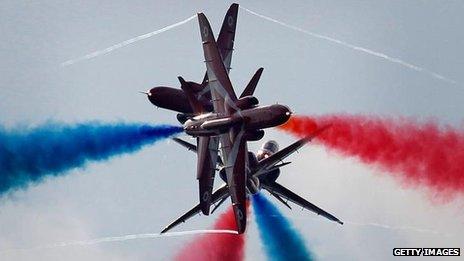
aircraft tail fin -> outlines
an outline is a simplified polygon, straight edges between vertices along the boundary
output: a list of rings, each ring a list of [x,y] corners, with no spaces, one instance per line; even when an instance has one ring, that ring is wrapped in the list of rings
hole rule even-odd
[[[181,88],[185,93],[188,99],[189,103],[192,108],[193,112],[199,114],[203,112],[204,111],[203,106],[198,97],[196,96],[195,91],[195,87],[194,85],[193,87],[191,82],[187,82],[180,76],[178,76],[178,79],[181,84]]]
[[[263,68],[259,68],[253,76],[248,84],[240,96],[240,98],[242,98],[246,96],[251,96],[253,95],[259,81],[262,73],[264,69]]]

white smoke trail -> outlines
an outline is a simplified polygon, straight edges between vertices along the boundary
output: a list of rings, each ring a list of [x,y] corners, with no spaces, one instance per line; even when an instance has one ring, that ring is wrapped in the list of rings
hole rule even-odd
[[[385,54],[362,47],[356,46],[352,44],[327,36],[305,30],[301,28],[291,25],[285,23],[264,15],[257,13],[246,8],[240,5],[240,8],[251,14],[266,20],[276,23],[285,27],[305,34],[313,37],[321,39],[344,46],[353,50],[359,51],[388,61],[419,72],[424,72],[430,75],[435,78],[448,83],[454,84],[458,83],[455,81],[447,78],[439,74],[416,65],[409,63],[398,58],[391,57]]]
[[[87,240],[79,241],[65,242],[57,243],[49,245],[29,248],[17,248],[0,250],[0,253],[4,252],[19,251],[31,250],[48,249],[60,247],[93,245],[96,244],[111,242],[116,242],[132,240],[139,239],[148,239],[155,238],[172,237],[189,235],[202,234],[229,234],[238,235],[237,231],[231,230],[190,230],[192,231],[171,232],[162,234],[156,233],[134,234],[119,236],[109,237],[105,237]]]
[[[344,220],[343,219],[344,225],[354,226],[367,227],[373,227],[391,230],[404,231],[432,234],[449,237],[454,235],[449,233],[437,231],[432,229],[416,227],[414,226],[396,226],[384,224],[373,222],[368,222],[364,223]],[[289,219],[302,220],[315,220],[319,222],[328,222],[324,219],[322,219],[318,216],[290,216]],[[280,217],[271,215],[273,217],[279,218]]]
[[[391,230],[406,231],[412,231],[422,233],[426,233],[444,236],[450,237],[452,234],[442,232],[430,229],[411,226],[394,226],[383,224],[371,222],[367,223],[361,223],[349,221],[345,221],[345,224],[357,226],[366,226],[382,228]]]
[[[149,38],[153,36],[169,30],[186,23],[190,21],[196,17],[194,14],[193,16],[181,21],[152,32],[138,36],[136,37],[122,42],[101,50],[96,51],[81,57],[69,60],[62,63],[61,62],[61,66],[66,66],[74,64],[81,61],[91,59],[96,57],[102,55],[106,54],[115,50],[126,46],[145,39]]]

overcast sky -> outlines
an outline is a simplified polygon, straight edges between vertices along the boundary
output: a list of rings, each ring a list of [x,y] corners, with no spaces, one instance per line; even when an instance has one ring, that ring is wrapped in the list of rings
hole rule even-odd
[[[341,112],[392,116],[399,115],[424,119],[435,118],[441,123],[463,128],[464,94],[464,30],[464,3],[460,1],[256,1],[240,3],[249,9],[310,31],[389,55],[428,70],[419,72],[371,55],[285,28],[240,10],[230,79],[240,92],[258,67],[265,68],[256,93],[262,104],[278,103],[289,105],[297,114],[320,114]],[[0,123],[5,126],[36,124],[52,119],[71,123],[94,120],[177,124],[174,113],[154,108],[138,91],[161,85],[178,87],[177,76],[200,82],[205,70],[196,19],[164,33],[96,58],[64,67],[60,63],[183,20],[200,11],[206,14],[217,34],[229,4],[218,1],[168,1],[81,1],[0,1]],[[5,260],[164,260],[173,256],[191,237],[137,240],[114,243],[35,250],[1,252],[4,249],[32,247],[63,242],[129,234],[157,232],[196,203],[195,155],[171,142],[161,142],[137,153],[90,165],[0,199],[0,259]],[[310,249],[322,260],[391,260],[393,247],[463,247],[464,225],[463,198],[443,205],[433,202],[429,192],[413,186],[406,187],[389,175],[361,164],[354,159],[342,158],[318,146],[307,146],[291,158],[292,164],[284,169],[279,182],[345,221],[346,225],[340,226],[306,211],[281,209],[302,233]],[[264,259],[255,223],[252,215],[247,233],[246,256],[248,260]],[[178,231],[209,228],[216,218],[199,216],[178,227]],[[276,139],[283,147],[295,138],[271,129],[262,142],[251,143],[249,148],[256,150],[265,139]],[[428,71],[437,73],[457,82],[452,84],[432,76]]]

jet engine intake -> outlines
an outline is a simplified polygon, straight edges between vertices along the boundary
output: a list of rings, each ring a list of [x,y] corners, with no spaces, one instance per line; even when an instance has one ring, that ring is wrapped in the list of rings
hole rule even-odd
[[[241,110],[253,108],[259,104],[259,102],[257,98],[253,96],[246,96],[239,99],[235,102],[238,108],[242,109]]]
[[[182,124],[183,124],[189,119],[194,116],[193,115],[193,114],[178,113],[176,117],[178,121]]]

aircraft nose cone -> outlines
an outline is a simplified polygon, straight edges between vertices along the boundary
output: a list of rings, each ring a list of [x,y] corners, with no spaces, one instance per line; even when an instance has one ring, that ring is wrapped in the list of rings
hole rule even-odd
[[[289,107],[282,105],[284,107],[285,115],[289,117],[292,115],[292,112]]]
[[[277,104],[275,105],[273,105],[276,117],[278,122],[276,123],[279,125],[284,123],[287,122],[290,117],[292,113],[288,106]]]
[[[280,115],[285,115],[286,118],[289,118],[290,117],[292,113],[290,109],[288,109],[290,108],[284,105],[275,105],[278,107],[278,111]]]
[[[149,90],[148,89],[147,94],[148,98],[154,97],[155,93],[155,88],[153,88]]]
[[[290,109],[284,114],[287,116],[291,116],[293,113]]]
[[[157,92],[156,88],[153,88],[149,90],[146,93],[147,97],[151,103],[157,106],[159,106],[160,102],[158,98]]]

